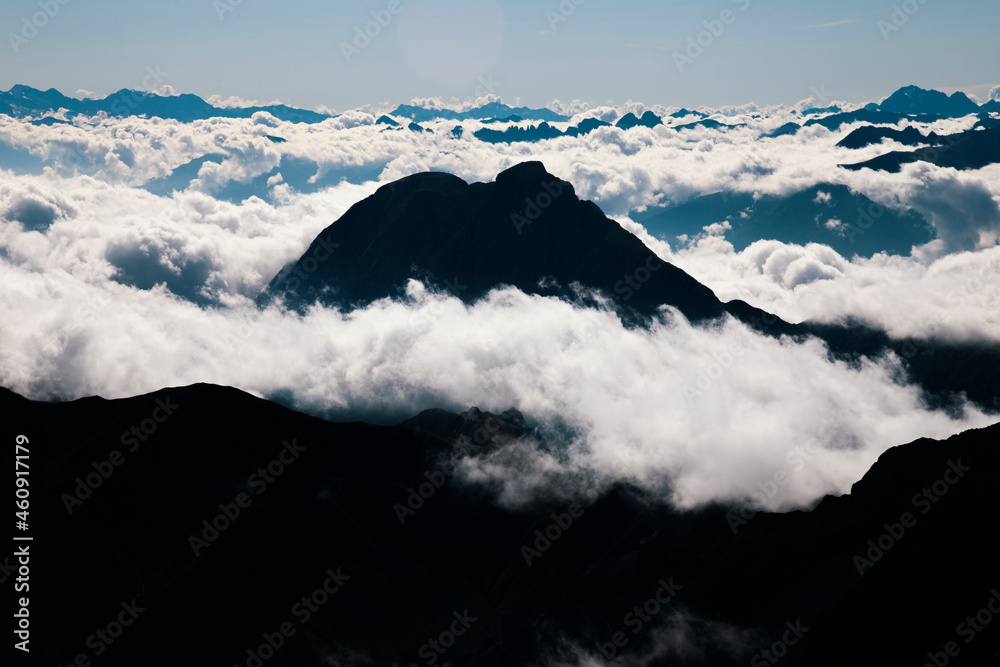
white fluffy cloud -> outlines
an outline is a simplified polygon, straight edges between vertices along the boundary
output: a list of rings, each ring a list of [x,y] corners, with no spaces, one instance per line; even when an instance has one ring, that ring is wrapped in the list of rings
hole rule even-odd
[[[602,128],[589,135],[530,144],[492,145],[452,136],[453,122],[429,122],[430,134],[388,129],[362,110],[312,125],[286,123],[263,114],[248,120],[215,119],[187,124],[156,119],[83,119],[46,128],[0,116],[0,139],[48,161],[49,169],[40,177],[0,173],[0,383],[33,397],[122,396],[201,380],[231,385],[264,395],[282,393],[309,410],[337,416],[402,418],[428,407],[503,409],[516,405],[544,425],[565,425],[577,434],[559,460],[528,450],[516,461],[481,460],[464,474],[503,480],[507,500],[517,500],[538,485],[582,480],[596,486],[623,476],[686,505],[717,499],[752,497],[781,470],[788,480],[759,503],[776,508],[806,503],[828,492],[846,491],[885,448],[921,436],[941,437],[991,420],[971,407],[959,420],[925,408],[915,388],[899,384],[895,359],[874,360],[856,369],[830,362],[820,342],[801,344],[761,337],[733,320],[695,328],[671,310],[651,329],[626,329],[613,314],[504,290],[471,307],[413,284],[406,303],[380,302],[350,314],[318,309],[302,317],[273,308],[260,312],[249,301],[285,263],[299,256],[317,233],[377,186],[346,183],[311,194],[301,194],[275,175],[260,196],[233,205],[210,196],[231,180],[242,182],[271,171],[284,155],[314,160],[322,173],[344,166],[381,165],[381,182],[430,169],[450,171],[468,180],[488,180],[515,163],[535,158],[614,214],[724,188],[781,194],[820,182],[846,183],[887,205],[913,205],[933,218],[944,238],[909,257],[842,258],[827,247],[760,241],[737,254],[724,238],[725,225],[710,225],[684,248],[672,249],[625,219],[624,223],[660,254],[711,287],[724,299],[741,298],[790,320],[859,317],[898,335],[1000,340],[996,278],[1000,249],[989,244],[1000,187],[1000,168],[961,172],[911,164],[899,174],[837,170],[836,163],[875,157],[885,146],[848,152],[833,145],[844,133],[811,126],[795,136],[762,141],[759,134],[791,116],[733,116],[734,129]],[[135,187],[208,153],[225,153],[222,164],[205,163],[189,190],[160,198]],[[588,114],[611,119],[622,109],[594,109]],[[955,252],[971,235],[978,250]],[[952,131],[968,120],[948,121]]]
[[[693,327],[676,312],[666,310],[664,321],[648,329],[627,330],[612,312],[578,309],[558,300],[527,296],[511,289],[492,293],[488,299],[469,308],[453,297],[429,293],[418,283],[411,283],[408,302],[380,302],[349,314],[320,309],[301,317],[273,308],[260,312],[245,298],[231,297],[226,308],[201,308],[162,289],[142,290],[109,282],[86,282],[64,271],[39,272],[8,267],[0,297],[0,383],[31,396],[122,396],[201,381],[235,386],[263,395],[285,393],[306,410],[342,417],[403,417],[431,406],[476,406],[496,410],[517,405],[545,425],[565,424],[578,433],[558,467],[541,454],[527,457],[515,468],[486,460],[466,475],[506,479],[505,500],[518,500],[537,483],[581,476],[597,485],[623,476],[686,505],[722,498],[753,497],[780,470],[788,476],[776,493],[758,498],[763,506],[782,507],[807,503],[829,492],[845,492],[887,447],[922,436],[940,437],[991,421],[972,407],[959,420],[925,408],[915,387],[898,385],[896,360],[871,361],[857,370],[829,360],[820,342],[799,344],[762,337],[731,319],[712,327]]]

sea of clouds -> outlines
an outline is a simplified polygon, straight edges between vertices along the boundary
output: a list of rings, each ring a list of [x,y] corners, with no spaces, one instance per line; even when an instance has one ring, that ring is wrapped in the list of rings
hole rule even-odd
[[[263,112],[247,120],[215,119],[190,123],[144,118],[81,118],[47,127],[0,115],[0,140],[11,159],[0,163],[0,384],[32,398],[121,397],[194,382],[212,382],[282,399],[312,414],[392,423],[428,407],[502,409],[515,405],[543,428],[558,425],[572,435],[557,454],[528,448],[464,463],[467,478],[501,480],[503,501],[515,503],[541,488],[584,482],[596,489],[623,476],[682,505],[746,498],[771,509],[806,505],[827,493],[846,492],[886,448],[924,436],[938,438],[998,420],[970,404],[959,416],[929,409],[892,356],[853,366],[830,360],[823,345],[763,337],[731,318],[696,327],[668,307],[649,328],[626,328],[614,313],[499,288],[473,306],[413,280],[404,300],[384,300],[352,312],[315,308],[304,314],[255,307],[252,300],[283,266],[299,257],[319,232],[382,184],[426,169],[452,172],[469,181],[488,181],[518,161],[540,160],[659,254],[713,289],[722,300],[738,298],[790,320],[863,320],[897,337],[1000,342],[1000,165],[964,172],[916,162],[897,174],[837,168],[905,147],[891,143],[853,151],[834,146],[854,125],[833,132],[814,125],[790,136],[762,140],[761,135],[796,117],[793,109],[749,107],[718,117],[734,129],[601,128],[584,137],[505,145],[481,143],[470,135],[483,124],[466,120],[464,138],[452,136],[453,120],[423,123],[430,133],[388,129],[375,123],[380,111],[352,111],[315,125],[284,123]],[[827,246],[762,240],[736,253],[719,224],[687,242],[653,238],[628,215],[643,207],[678,203],[719,190],[788,194],[818,183],[845,184],[887,207],[916,209],[934,226],[938,239],[903,256],[842,257]],[[228,186],[272,173],[290,156],[317,163],[316,179],[351,168],[374,167],[379,181],[342,182],[304,193],[275,175],[253,196],[239,201],[217,196]],[[158,197],[142,187],[207,154],[224,154],[222,163],[206,162],[180,191]],[[626,110],[645,110],[632,103],[624,107],[575,108],[574,124],[586,116],[614,121]],[[942,133],[969,129],[975,117],[919,126]],[[780,470],[788,476],[776,495],[762,496],[759,489]]]

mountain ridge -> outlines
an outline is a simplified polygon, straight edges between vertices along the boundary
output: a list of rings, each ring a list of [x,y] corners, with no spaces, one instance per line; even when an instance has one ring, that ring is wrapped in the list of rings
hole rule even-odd
[[[616,485],[591,500],[549,497],[512,510],[498,507],[488,486],[470,484],[455,474],[454,463],[478,451],[407,427],[325,422],[231,388],[199,383],[122,399],[86,398],[64,403],[40,403],[0,389],[0,408],[31,432],[33,536],[48,548],[32,562],[32,612],[39,611],[37,658],[47,664],[68,664],[96,647],[83,642],[124,601],[142,609],[140,619],[107,646],[100,662],[110,665],[243,664],[285,620],[295,627],[270,664],[299,666],[351,651],[374,664],[409,663],[459,612],[477,620],[449,651],[447,660],[487,666],[534,663],[558,647],[559,636],[596,655],[641,655],[656,646],[657,633],[681,615],[691,626],[676,637],[691,649],[688,665],[743,665],[794,622],[808,629],[783,661],[790,665],[885,665],[895,659],[916,663],[954,636],[955,623],[988,600],[995,570],[988,558],[977,558],[992,537],[981,524],[1000,519],[993,474],[1000,464],[1000,424],[959,434],[945,441],[918,440],[886,451],[846,496],[828,496],[813,509],[776,514],[741,506],[707,506],[684,513],[627,485]],[[611,640],[628,611],[659,591],[667,596],[624,647]],[[981,664],[998,655],[1000,627],[982,632],[954,664]],[[293,605],[335,576],[340,584],[304,621]],[[134,451],[126,451],[124,436],[153,414],[157,424]],[[910,498],[924,486],[940,498],[926,514]],[[739,643],[698,641],[715,626],[744,639]],[[255,471],[275,467],[266,485]]]

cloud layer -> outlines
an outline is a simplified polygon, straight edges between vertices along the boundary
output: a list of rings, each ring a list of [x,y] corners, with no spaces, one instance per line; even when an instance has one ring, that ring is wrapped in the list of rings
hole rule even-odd
[[[672,247],[622,216],[618,219],[657,252],[708,285],[723,299],[740,298],[792,320],[860,318],[899,336],[1000,341],[999,247],[995,247],[1000,168],[960,172],[917,163],[896,174],[836,169],[836,163],[872,158],[892,145],[848,151],[834,145],[851,127],[833,133],[815,125],[789,137],[761,140],[760,135],[796,116],[788,109],[725,117],[734,129],[601,128],[588,135],[530,144],[490,145],[452,135],[453,122],[429,122],[430,134],[388,129],[360,110],[312,126],[284,123],[263,112],[248,120],[215,119],[186,124],[156,119],[79,119],[72,125],[38,126],[0,116],[0,141],[28,151],[47,166],[39,176],[0,170],[0,384],[33,397],[123,396],[200,381],[231,385],[336,418],[402,419],[428,407],[503,409],[517,405],[562,446],[555,453],[526,448],[464,464],[466,478],[499,481],[503,500],[515,503],[542,488],[596,489],[623,477],[686,506],[714,500],[747,499],[766,507],[794,507],[849,488],[885,448],[922,436],[942,437],[992,420],[971,407],[958,419],[926,409],[916,388],[902,383],[898,359],[886,358],[851,367],[829,360],[820,342],[795,343],[762,337],[731,319],[696,328],[673,310],[648,329],[628,329],[611,313],[500,289],[473,307],[412,282],[406,301],[380,302],[351,313],[317,309],[303,315],[253,307],[252,297],[320,232],[378,184],[344,182],[307,195],[275,176],[257,195],[235,204],[214,197],[224,186],[270,173],[289,156],[314,161],[318,177],[346,166],[382,165],[380,182],[430,169],[450,171],[468,180],[488,180],[510,165],[533,158],[618,217],[642,206],[674,202],[721,189],[785,194],[819,182],[845,183],[887,206],[913,206],[934,223],[940,239],[904,257],[843,258],[825,246],[759,241],[737,254],[725,240],[725,225],[707,224],[703,235]],[[193,171],[190,188],[164,198],[139,187],[203,155],[226,155]],[[624,109],[588,109],[570,122],[589,116],[614,118]],[[937,132],[966,129],[968,118],[934,124]],[[779,471],[785,481],[766,494]]]

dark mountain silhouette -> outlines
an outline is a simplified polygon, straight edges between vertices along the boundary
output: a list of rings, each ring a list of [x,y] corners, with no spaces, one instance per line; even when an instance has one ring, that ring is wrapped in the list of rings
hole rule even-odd
[[[499,174],[494,182],[469,184],[444,172],[417,174],[380,188],[375,194],[352,207],[342,218],[323,231],[300,260],[277,276],[262,296],[262,303],[279,296],[297,308],[319,301],[328,305],[362,305],[387,296],[399,296],[409,278],[418,278],[445,286],[468,303],[476,300],[498,285],[512,285],[526,292],[575,298],[572,284],[577,283],[607,292],[623,309],[652,314],[663,303],[674,305],[692,319],[718,316],[724,309],[711,291],[680,270],[662,262],[635,237],[605,215],[594,203],[578,199],[572,185],[548,173],[540,162],[525,162]],[[313,255],[332,258],[317,263]]]
[[[843,125],[861,121],[870,124],[880,124],[897,125],[901,120],[910,118],[922,122],[932,122],[941,118],[937,115],[921,115],[911,116],[903,113],[886,111],[886,110],[864,108],[856,111],[839,113],[817,118],[812,118],[805,122],[804,126],[820,125],[832,131],[836,130]]]
[[[1000,126],[1000,118],[991,116],[990,114],[984,113],[979,115],[979,119],[971,129],[991,129]]]
[[[674,126],[675,130],[690,129],[701,127],[709,129],[727,129],[735,127],[741,127],[742,124],[733,125],[722,123],[713,119],[707,118],[695,122]]]
[[[989,129],[975,129],[939,138],[933,145],[912,152],[894,151],[861,163],[838,165],[847,169],[858,170],[866,168],[897,173],[901,170],[903,164],[919,161],[927,162],[943,167],[950,167],[961,170],[976,169],[1000,162],[1000,125]]]
[[[691,115],[703,117],[707,117],[708,114],[702,112],[689,110],[685,108],[681,108],[681,109],[669,115],[672,118],[682,118]]]
[[[796,134],[801,127],[798,123],[792,122],[788,122],[776,129],[762,136],[771,138]]]
[[[530,125],[526,127],[509,127],[502,130],[497,130],[490,128],[484,128],[475,132],[474,136],[481,141],[492,143],[534,142],[566,136],[576,137],[588,134],[600,127],[609,127],[610,123],[594,118],[582,119],[577,125],[569,127],[563,132],[544,121],[538,125]],[[655,122],[644,115],[645,123],[650,123],[650,127],[655,126]],[[623,127],[619,123],[618,128],[627,129],[636,126]]]
[[[960,117],[980,111],[980,107],[962,92],[957,92],[949,96],[944,93],[934,90],[927,90],[911,85],[899,89],[879,105],[879,110],[912,115],[919,114],[936,115],[944,117]]]
[[[40,404],[0,389],[0,410],[18,420],[3,422],[4,440],[29,432],[31,483],[31,651],[37,665],[78,664],[76,656],[104,665],[315,665],[354,655],[356,664],[452,664],[495,666],[545,664],[565,640],[598,657],[646,655],[658,646],[662,664],[711,665],[770,664],[762,650],[791,666],[922,664],[952,641],[962,649],[949,666],[995,664],[1000,646],[1000,624],[983,623],[970,642],[957,625],[997,602],[993,530],[1000,517],[995,481],[1000,464],[1000,425],[938,441],[922,439],[887,451],[846,496],[825,498],[815,509],[780,514],[716,506],[681,512],[630,486],[620,484],[593,500],[540,499],[516,511],[499,508],[489,486],[470,485],[454,474],[452,461],[505,447],[521,432],[517,413],[421,414],[418,427],[326,422],[222,386],[194,385],[121,400],[90,399]],[[464,423],[505,433],[484,449],[462,439]],[[4,586],[12,586],[17,557],[6,553]]]
[[[808,108],[802,111],[802,115],[814,115],[836,113],[841,113],[842,109],[837,106],[833,105],[828,107],[820,108],[816,108],[814,107]]]
[[[839,184],[818,184],[789,195],[763,195],[756,199],[752,193],[712,193],[671,208],[655,208],[633,216],[652,234],[675,244],[677,236],[686,235],[691,239],[700,234],[706,225],[726,221],[732,226],[724,235],[738,252],[759,239],[776,239],[786,243],[824,243],[848,259],[854,255],[869,256],[882,252],[893,254],[909,254],[913,246],[929,242],[935,238],[930,224],[916,213],[893,211],[877,204],[867,197]]]
[[[500,130],[489,128],[483,128],[473,133],[476,138],[484,142],[496,144],[501,143],[534,142],[561,137],[567,134],[547,122],[543,122],[538,125],[530,125],[526,127],[513,126]]]
[[[935,145],[941,140],[941,136],[931,132],[926,136],[915,127],[909,126],[901,130],[889,127],[862,126],[851,133],[835,145],[842,147],[856,149],[880,143],[885,139],[890,139],[898,143],[914,146],[924,144]]]
[[[393,116],[406,118],[418,122],[423,122],[437,119],[454,120],[464,120],[507,119],[513,116],[517,116],[521,119],[554,122],[567,122],[570,118],[545,108],[535,109],[520,107],[513,108],[503,103],[493,102],[460,113],[450,109],[430,109],[418,106],[402,104],[389,114]]]
[[[68,97],[56,90],[40,91],[23,85],[16,85],[9,91],[0,93],[0,113],[18,117],[49,114],[65,108],[69,116],[82,115],[94,115],[102,111],[111,116],[123,117],[144,115],[187,122],[215,117],[238,118],[249,118],[255,113],[263,111],[271,114],[280,120],[299,123],[316,123],[328,119],[329,115],[282,105],[273,105],[236,108],[224,108],[212,106],[196,95],[186,94],[170,96],[163,96],[144,91],[122,89],[100,100],[88,99],[80,100]]]
[[[641,126],[652,128],[663,124],[662,119],[651,111],[647,111],[639,118],[630,112],[624,115],[615,125],[620,128],[626,130],[630,129],[634,127]]]

